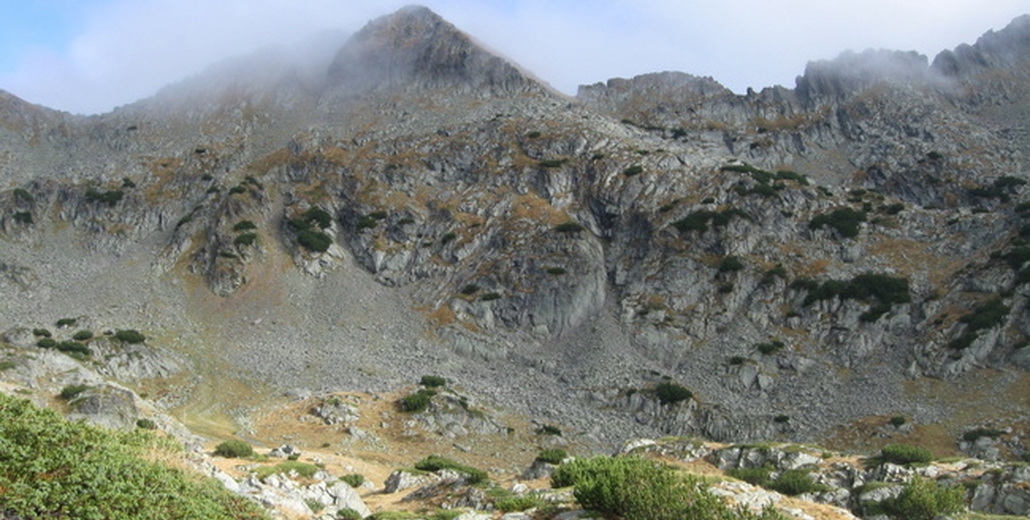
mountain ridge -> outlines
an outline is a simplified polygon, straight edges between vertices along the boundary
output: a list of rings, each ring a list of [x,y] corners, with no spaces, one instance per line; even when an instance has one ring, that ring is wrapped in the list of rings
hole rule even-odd
[[[179,389],[180,401],[243,384],[278,392],[298,387],[316,390],[389,387],[430,369],[455,375],[499,405],[557,421],[606,442],[635,435],[698,434],[721,440],[813,439],[848,421],[905,410],[924,423],[949,420],[951,403],[924,405],[908,397],[908,388],[992,369],[1025,378],[1028,325],[1024,260],[1025,137],[990,111],[1014,113],[1025,108],[1022,61],[1009,74],[959,73],[975,96],[922,82],[932,65],[910,53],[863,53],[812,68],[804,95],[779,86],[738,96],[710,79],[666,72],[582,88],[575,102],[554,93],[425,8],[409,8],[370,23],[335,55],[324,85],[301,89],[287,76],[268,91],[226,88],[198,105],[162,106],[160,96],[98,116],[71,117],[6,98],[0,141],[0,222],[6,255],[3,284],[14,295],[0,310],[10,326],[49,323],[62,317],[90,315],[111,328],[138,320],[164,340],[161,346],[193,360],[196,381]],[[637,393],[665,377],[692,388],[697,398],[677,408],[656,407]],[[898,64],[900,81],[834,76],[844,64],[881,59]],[[1024,42],[1026,23],[1015,23],[984,42]],[[906,295],[883,296],[862,284],[902,279]],[[969,318],[1000,306],[1007,312],[984,325]],[[217,367],[233,367],[233,383],[219,381]],[[367,76],[354,73],[381,62],[390,65]],[[611,424],[598,432],[598,416]]]

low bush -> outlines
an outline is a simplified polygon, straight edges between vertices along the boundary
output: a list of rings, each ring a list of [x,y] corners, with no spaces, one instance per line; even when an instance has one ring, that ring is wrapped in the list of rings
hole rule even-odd
[[[42,328],[34,328],[33,331],[33,335],[37,337],[42,337],[49,338],[53,335],[48,329]]]
[[[668,382],[662,382],[657,385],[655,389],[655,393],[662,405],[672,404],[691,399],[694,396],[690,390],[676,383]]]
[[[63,341],[56,344],[56,349],[62,352],[70,354],[76,354],[87,357],[92,354],[91,350],[82,343],[75,341]]]
[[[243,233],[235,237],[234,244],[238,246],[250,246],[254,244],[258,238],[258,234],[251,232]]]
[[[500,299],[502,297],[500,293],[494,292],[487,292],[480,297],[480,301],[491,301]]]
[[[15,198],[30,204],[34,202],[35,200],[32,194],[28,191],[22,188],[16,188],[13,192]]]
[[[307,222],[313,222],[320,228],[324,230],[330,227],[332,220],[331,214],[325,210],[317,206],[313,206],[303,213],[302,218]]]
[[[811,220],[808,227],[813,230],[828,226],[836,230],[841,237],[848,238],[853,238],[859,235],[859,225],[866,220],[866,213],[847,207],[836,209],[829,213],[818,215]]]
[[[763,520],[782,519],[782,515],[768,509],[756,514],[745,508],[733,509],[713,494],[695,477],[682,475],[672,468],[649,460],[633,457],[596,457],[589,459],[577,459],[558,467],[552,476],[552,487],[575,486],[574,497],[583,508],[596,511],[606,518],[662,520],[680,520],[687,518],[694,520]]]
[[[56,327],[61,328],[74,326],[77,322],[77,318],[63,318],[56,321]]]
[[[368,215],[366,215],[358,218],[355,225],[357,231],[374,228],[378,225],[378,220]]]
[[[256,229],[257,227],[255,223],[249,220],[243,220],[238,222],[234,225],[233,230],[238,232],[241,231],[247,231]]]
[[[736,468],[725,471],[726,475],[751,484],[763,487],[768,487],[772,481],[772,472],[770,468],[765,466],[757,468]]]
[[[562,430],[556,426],[550,425],[543,425],[536,430],[537,434],[547,435],[562,436]]]
[[[907,423],[907,419],[903,416],[894,416],[890,418],[889,423],[896,428],[900,427]]]
[[[114,338],[125,343],[134,344],[142,343],[146,340],[145,336],[136,330],[130,329],[125,330],[117,330],[114,335]]]
[[[987,437],[995,439],[1004,434],[1003,430],[981,427],[965,432],[962,437],[964,441],[970,442],[974,442],[983,437]]]
[[[344,508],[337,511],[337,520],[362,520],[362,515],[357,511],[353,509],[348,508]]]
[[[58,345],[57,341],[49,337],[45,337],[37,341],[36,345],[41,348],[49,349],[54,348]]]
[[[885,446],[881,450],[881,457],[883,461],[901,465],[916,463],[926,463],[933,460],[932,453],[926,448],[904,444],[890,444]]]
[[[88,385],[82,384],[77,384],[73,385],[68,385],[64,386],[59,394],[60,398],[67,401],[73,399],[90,388]]]
[[[93,338],[94,334],[92,331],[86,330],[80,330],[73,334],[72,338],[77,341],[86,341]]]
[[[548,267],[544,270],[549,274],[554,275],[558,275],[567,274],[567,269],[560,267]]]
[[[86,199],[93,202],[97,202],[112,206],[116,205],[123,198],[124,194],[121,190],[110,190],[101,192],[92,187],[87,190],[85,195]]]
[[[558,448],[550,448],[541,451],[537,456],[535,460],[557,465],[562,463],[568,456],[568,454],[564,449]]]
[[[424,411],[428,406],[432,398],[436,394],[435,390],[421,389],[416,392],[400,399],[398,405],[402,411],[412,413]]]
[[[756,344],[755,347],[761,354],[765,355],[769,355],[779,351],[785,348],[785,344],[779,340],[770,340],[772,341]]]
[[[576,222],[572,221],[568,221],[563,223],[559,224],[554,227],[555,231],[563,233],[573,233],[583,231],[585,228],[580,224]]]
[[[630,177],[641,174],[643,171],[643,167],[640,165],[633,165],[623,170],[623,175]]]
[[[540,497],[529,495],[523,496],[514,496],[502,498],[495,501],[495,508],[505,513],[514,512],[519,512],[542,507],[545,503]]]
[[[546,159],[538,162],[539,166],[546,168],[557,168],[563,166],[567,161],[567,159]]]
[[[318,466],[293,460],[289,460],[272,466],[263,466],[256,469],[255,473],[258,478],[262,480],[274,474],[287,474],[294,473],[303,478],[311,478],[322,469]],[[233,458],[247,457],[251,455],[241,455]]]
[[[944,486],[935,481],[916,475],[904,487],[897,497],[883,503],[883,509],[893,517],[908,520],[933,520],[940,517],[955,514],[965,509],[965,501],[966,491],[960,486]]]
[[[364,484],[366,480],[363,475],[354,473],[346,475],[339,479],[344,482],[353,488],[357,488]]]
[[[4,516],[12,518],[75,518],[116,520],[172,518],[199,518],[215,520],[255,520],[269,518],[256,503],[228,491],[217,481],[174,467],[182,457],[182,449],[176,442],[143,430],[117,432],[98,428],[82,422],[67,421],[54,411],[37,407],[26,401],[0,395],[0,445],[4,446],[0,486],[3,491],[2,506]]]
[[[463,286],[459,293],[466,295],[472,295],[476,293],[480,290],[479,286],[475,284],[468,284]]]
[[[719,272],[734,272],[744,269],[744,264],[737,256],[727,256],[722,258],[719,264],[718,269]]]
[[[20,212],[15,212],[13,215],[13,220],[18,223],[29,225],[33,224],[33,218],[31,212],[25,211]]]
[[[324,232],[311,229],[302,229],[297,234],[297,239],[299,244],[310,251],[320,253],[328,250],[332,243],[332,238]]]
[[[147,430],[153,430],[157,429],[157,424],[152,420],[148,418],[141,418],[136,421],[136,427]]]
[[[799,469],[783,471],[775,480],[768,485],[769,488],[786,495],[795,496],[807,493],[812,493],[825,491],[829,490],[826,486],[816,483],[807,471]]]
[[[227,458],[243,458],[252,456],[254,453],[252,446],[243,441],[237,440],[228,440],[217,445],[214,451],[214,455]]]
[[[420,380],[420,384],[428,388],[433,388],[442,387],[446,385],[447,381],[444,377],[432,375],[423,375]]]
[[[474,484],[486,481],[488,475],[485,471],[465,465],[459,463],[448,458],[437,455],[431,455],[415,463],[415,469],[426,471],[438,471],[446,469],[452,470],[466,475],[468,484]]]

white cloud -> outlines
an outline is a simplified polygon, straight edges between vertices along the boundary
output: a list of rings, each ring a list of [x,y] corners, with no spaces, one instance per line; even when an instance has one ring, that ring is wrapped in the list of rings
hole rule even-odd
[[[722,2],[695,0],[600,0],[588,3],[569,0],[430,0],[425,3],[464,30],[565,92],[573,94],[577,85],[653,71],[676,70],[713,77],[736,91],[780,83],[790,87],[808,60],[833,58],[845,49],[886,48],[915,50],[929,55],[975,39],[989,28],[999,29],[1026,9],[1025,0],[943,0],[932,4],[921,0],[729,0]],[[67,49],[55,51],[36,50],[22,57],[16,71],[0,79],[0,87],[36,103],[77,112],[98,112],[151,95],[163,86],[196,73],[213,62],[275,44],[291,44],[329,29],[356,30],[369,20],[408,3],[404,1],[340,0],[110,0],[93,9],[79,8],[88,18]]]

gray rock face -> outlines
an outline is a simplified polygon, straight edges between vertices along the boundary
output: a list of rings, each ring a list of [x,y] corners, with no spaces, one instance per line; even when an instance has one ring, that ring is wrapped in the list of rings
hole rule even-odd
[[[136,427],[136,421],[139,417],[139,412],[136,407],[134,393],[126,389],[108,385],[87,389],[68,403],[72,411],[68,416],[71,420],[84,419],[96,425],[111,429],[129,430]]]

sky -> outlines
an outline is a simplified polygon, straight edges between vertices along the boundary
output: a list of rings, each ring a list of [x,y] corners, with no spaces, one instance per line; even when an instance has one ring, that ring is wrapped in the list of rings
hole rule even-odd
[[[883,49],[914,50],[933,58],[939,51],[974,41],[986,31],[1003,29],[1013,18],[1030,12],[1028,0],[689,0],[423,0],[424,4],[493,50],[509,58],[565,94],[575,94],[578,85],[670,69],[713,78],[738,93],[773,85],[792,87],[808,61],[830,59],[847,50]],[[274,45],[294,45],[328,31],[354,32],[373,18],[390,13],[414,0],[0,0],[0,88],[28,101],[69,112],[87,114],[100,113],[154,94],[162,87],[201,72],[208,65]]]

